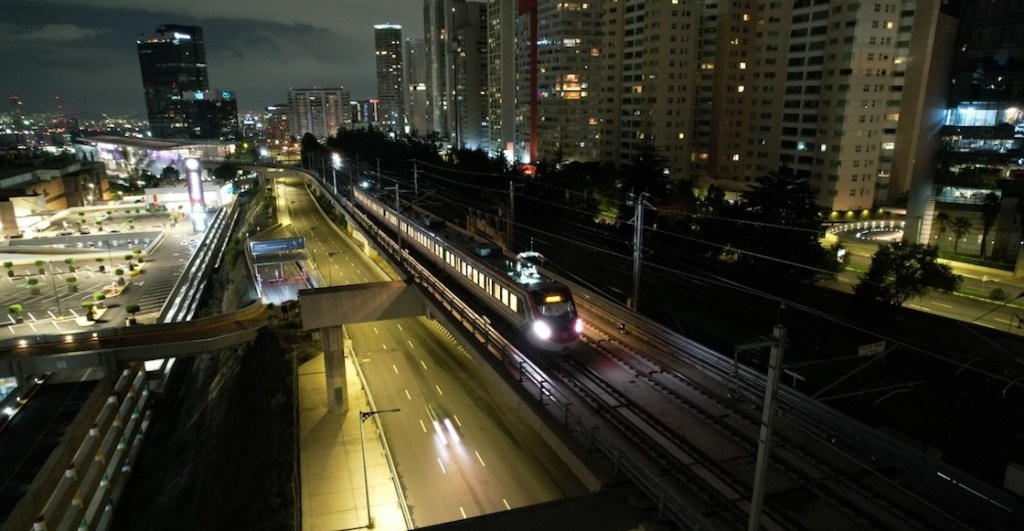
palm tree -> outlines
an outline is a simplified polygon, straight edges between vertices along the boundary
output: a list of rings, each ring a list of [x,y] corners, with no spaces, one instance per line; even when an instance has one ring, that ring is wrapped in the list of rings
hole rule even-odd
[[[983,197],[982,212],[983,230],[981,240],[980,258],[985,259],[986,245],[990,230],[999,214],[1001,207],[1000,197],[993,192],[989,192]]]
[[[950,223],[950,229],[953,233],[955,237],[954,246],[953,253],[958,254],[958,246],[960,239],[969,234],[972,224],[970,220],[961,216],[953,219]]]

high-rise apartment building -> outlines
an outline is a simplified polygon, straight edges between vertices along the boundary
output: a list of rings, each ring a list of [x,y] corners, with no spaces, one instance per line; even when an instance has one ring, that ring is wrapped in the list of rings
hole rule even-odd
[[[687,178],[701,175],[698,168],[702,161],[693,144],[698,141],[696,126],[699,92],[706,107],[713,101],[709,90],[714,86],[715,21],[710,14],[706,22],[713,30],[701,33],[703,11],[717,9],[702,2],[684,1],[679,3],[630,1],[607,4],[603,12],[601,27],[606,28],[601,52],[604,59],[600,66],[599,104],[601,160],[620,165],[632,163],[647,149],[654,147],[666,159],[673,179]]]
[[[403,68],[401,26],[390,24],[374,25],[376,67],[378,94],[380,109],[380,126],[386,132],[394,134],[405,134],[407,123],[404,98],[405,92],[403,78]]]
[[[450,23],[452,8],[452,0],[424,0],[424,49],[426,65],[426,73],[427,101],[430,125],[429,132],[435,132],[442,138],[449,138],[449,104],[452,82],[450,65],[452,58],[452,51],[450,47]]]
[[[510,161],[523,159],[520,155],[524,152],[521,144],[517,151],[516,88],[520,70],[524,65],[517,61],[517,22],[519,14],[516,0],[489,0],[487,7],[488,30],[487,39],[487,114],[489,139],[487,150],[490,155],[500,154]],[[508,68],[511,63],[515,68]]]
[[[185,139],[212,139],[233,140],[238,138],[237,109],[233,93],[226,91],[210,91],[205,52],[205,46],[202,27],[174,25],[161,25],[153,33],[136,40],[151,134],[158,138]]]
[[[667,159],[671,179],[692,179],[704,189],[713,184],[732,194],[740,193],[758,177],[785,165],[819,191],[819,204],[837,211],[860,211],[878,205],[876,190],[885,190],[890,177],[922,171],[916,127],[934,101],[938,59],[931,52],[942,49],[942,18],[938,16],[940,2],[905,3],[898,0],[843,4],[821,0],[701,2],[684,0],[661,3],[625,1],[607,4],[603,12],[604,39],[601,84],[601,159],[625,165],[651,148]]]
[[[404,79],[406,87],[407,114],[411,132],[423,137],[434,130],[431,126],[428,102],[426,57],[424,39],[406,39],[404,51],[404,64],[405,68]]]
[[[530,0],[520,2],[521,24],[531,33],[528,42],[536,44],[520,51],[527,54],[524,62],[530,66],[521,73],[530,77],[520,80],[521,106],[526,111],[524,115],[529,125],[521,128],[524,143],[533,146],[533,158],[540,160],[595,161],[599,156],[599,136],[598,92],[603,28],[600,23],[600,3],[582,1]]]
[[[311,133],[322,141],[337,134],[339,130],[350,130],[352,126],[352,118],[349,108],[350,99],[348,90],[343,87],[331,88],[290,89],[288,97],[289,119],[288,123],[290,135],[300,139],[306,133]]]
[[[487,148],[488,122],[486,98],[487,60],[487,11],[484,2],[463,2],[452,3],[450,34],[451,38],[450,47],[452,51],[450,92],[447,105],[449,109],[449,139],[455,147],[470,149]]]

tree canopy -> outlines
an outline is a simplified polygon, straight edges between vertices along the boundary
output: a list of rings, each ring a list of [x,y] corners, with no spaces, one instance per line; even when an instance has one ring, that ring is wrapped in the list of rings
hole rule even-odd
[[[817,203],[817,191],[810,187],[806,179],[797,177],[791,169],[785,166],[776,171],[771,171],[755,180],[754,184],[740,194],[740,203],[735,213],[745,223],[732,229],[732,241],[740,251],[743,260],[776,272],[783,273],[798,280],[812,280],[818,278],[821,268],[828,263],[828,253],[819,243],[824,233],[820,207]]]
[[[896,306],[901,305],[911,298],[923,295],[930,289],[937,289],[944,292],[952,292],[960,286],[963,278],[955,274],[949,266],[938,262],[938,249],[934,247],[903,242],[893,242],[880,248],[873,256],[869,270],[860,280],[854,289],[856,296]]]

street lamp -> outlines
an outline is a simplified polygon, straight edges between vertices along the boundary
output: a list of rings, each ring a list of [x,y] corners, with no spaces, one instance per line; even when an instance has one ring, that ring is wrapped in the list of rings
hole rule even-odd
[[[62,310],[60,305],[60,301],[59,294],[57,290],[56,282],[55,277],[58,276],[54,273],[54,269],[52,261],[50,261],[51,277],[51,281],[53,288],[57,307],[58,313],[58,319],[62,317]]]
[[[368,473],[366,459],[363,423],[372,416],[382,413],[399,412],[400,408],[393,408],[395,409],[363,411],[360,411],[360,440],[364,478],[364,488],[366,495],[367,521],[366,527],[371,529],[373,525],[370,506],[370,498],[368,486]]]
[[[329,280],[329,286],[333,285],[333,267],[332,260],[334,256],[340,253],[340,251],[335,251],[333,252],[328,252],[328,256],[329,262],[328,260]]]

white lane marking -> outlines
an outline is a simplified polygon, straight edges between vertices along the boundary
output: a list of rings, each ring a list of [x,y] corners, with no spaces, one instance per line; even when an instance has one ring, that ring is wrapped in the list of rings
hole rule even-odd
[[[468,518],[463,508],[463,507],[460,506],[459,510],[462,515],[463,519],[467,519]]]
[[[400,331],[404,331],[404,330],[401,325],[402,324],[398,324],[396,325],[397,327]]]
[[[420,363],[423,369],[426,370],[427,370],[427,367],[424,361],[422,360],[420,360]]]
[[[393,364],[392,366],[395,374],[398,374],[398,370],[396,365]]]
[[[382,343],[382,348],[383,350],[387,350],[387,348],[386,343]]]
[[[437,458],[437,461],[441,469],[444,474],[447,474],[447,472],[440,458]]]
[[[505,506],[507,510],[511,510],[511,508],[509,504],[506,499],[503,498],[502,501]]]
[[[419,421],[419,422],[424,433],[428,432],[427,431],[425,424],[421,418]]]
[[[1011,321],[1004,319],[996,317],[995,316],[994,320],[1002,323],[1011,324]]]
[[[475,454],[478,460],[482,466],[486,467],[486,465],[482,458],[478,452],[479,451],[474,451]]]
[[[409,389],[405,389],[405,393],[407,397],[407,399],[411,401],[412,400],[411,395],[408,390]]]
[[[374,332],[379,335],[379,329],[378,331],[377,327],[373,327]]]
[[[440,385],[435,385],[435,387],[437,391],[440,395],[443,395],[443,392],[439,386]]]
[[[938,306],[949,309],[952,309],[952,306],[947,304],[942,303],[933,301],[932,304],[935,304],[933,305]]]
[[[462,427],[461,421],[458,419],[457,415],[455,415],[453,414],[452,416],[459,427]]]
[[[411,348],[415,348],[415,347],[411,340],[407,340],[408,343]]]

